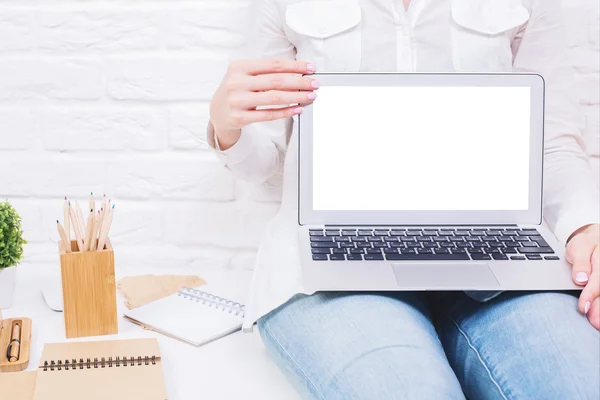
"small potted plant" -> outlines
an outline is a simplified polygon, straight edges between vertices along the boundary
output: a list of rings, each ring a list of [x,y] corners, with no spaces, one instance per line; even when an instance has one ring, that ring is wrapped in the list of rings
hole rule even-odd
[[[26,242],[23,238],[23,233],[21,224],[21,220],[18,214],[8,201],[4,202],[0,202],[0,308],[11,308],[14,294],[16,278],[16,265],[21,261],[23,254],[23,246]]]

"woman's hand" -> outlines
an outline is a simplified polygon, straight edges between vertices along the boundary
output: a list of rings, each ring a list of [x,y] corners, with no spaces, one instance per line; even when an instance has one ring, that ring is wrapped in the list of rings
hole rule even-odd
[[[585,286],[581,293],[578,306],[581,312],[585,314],[592,325],[599,331],[600,329],[600,225],[595,224],[586,226],[575,232],[568,243],[566,251],[567,259],[573,266],[573,279],[579,285]]]
[[[232,62],[221,84],[214,95],[210,105],[210,117],[218,138],[220,147],[224,150],[236,143],[241,134],[241,128],[252,123],[288,118],[301,113],[303,108],[296,104],[304,104],[312,102],[316,97],[314,90],[320,86],[316,80],[300,75],[315,73],[315,67],[305,62],[287,59],[260,59],[258,60],[244,60]]]

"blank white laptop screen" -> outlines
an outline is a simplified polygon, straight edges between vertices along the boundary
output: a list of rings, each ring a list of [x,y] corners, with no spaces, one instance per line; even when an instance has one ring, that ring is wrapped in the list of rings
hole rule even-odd
[[[527,210],[529,201],[530,129],[530,87],[435,87],[330,86],[320,88],[313,109],[313,210]]]

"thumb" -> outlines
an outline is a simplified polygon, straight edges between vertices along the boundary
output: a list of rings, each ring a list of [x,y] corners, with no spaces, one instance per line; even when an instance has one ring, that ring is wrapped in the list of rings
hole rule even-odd
[[[590,322],[594,327],[595,329],[600,330],[600,297],[597,297],[591,304],[590,308],[587,314],[587,317]]]
[[[582,236],[577,236],[570,241],[566,250],[567,260],[573,265],[572,272],[572,278],[575,283],[579,285],[585,286],[589,279],[592,269],[591,260],[591,256],[594,251],[596,244],[592,237],[588,237],[587,235],[580,235]]]
[[[589,278],[589,282],[581,292],[579,300],[579,308],[582,312],[587,313],[593,303],[600,295],[600,270],[598,270],[598,260],[600,248],[596,247],[592,256],[592,272]]]

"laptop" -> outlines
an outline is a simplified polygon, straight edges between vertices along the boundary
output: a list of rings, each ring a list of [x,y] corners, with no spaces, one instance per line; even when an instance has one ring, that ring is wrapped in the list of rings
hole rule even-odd
[[[316,101],[306,106],[298,121],[299,240],[304,284],[308,291],[357,290],[554,290],[581,289],[572,282],[570,265],[565,261],[564,248],[542,222],[544,95],[544,80],[540,75],[523,73],[498,74],[462,73],[318,73],[313,75],[321,84]]]

